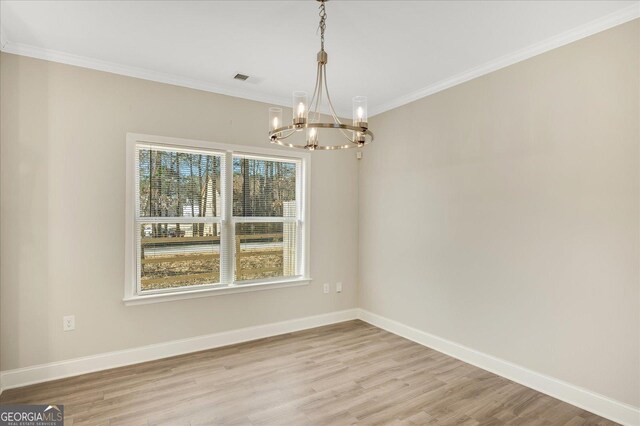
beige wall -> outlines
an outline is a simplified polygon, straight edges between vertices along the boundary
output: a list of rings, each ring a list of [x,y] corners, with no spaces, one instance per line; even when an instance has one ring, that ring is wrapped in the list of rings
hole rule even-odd
[[[405,324],[635,406],[640,406],[640,271],[639,82],[640,22],[636,20],[372,118],[369,125],[376,133],[376,143],[366,150],[360,166],[359,209],[361,307]]]
[[[2,53],[1,58],[1,235],[1,370],[10,369],[311,315],[355,307],[357,299],[357,160],[352,152],[319,153],[312,158],[311,225],[311,285],[140,306],[123,306],[124,280],[125,133],[134,132],[267,147],[268,105],[250,101]],[[322,294],[322,283],[341,281],[345,284],[343,293]],[[62,315],[76,314],[76,331],[62,332]]]
[[[0,299],[1,370],[10,369],[349,308],[356,305],[436,335],[636,406],[640,405],[640,273],[639,78],[640,22],[634,21],[370,119],[377,142],[365,150],[359,173],[352,152],[315,153],[312,162],[312,284],[308,286],[130,307],[122,305],[123,285],[125,132],[135,132],[265,147],[266,104],[5,54],[0,54],[0,170],[1,194]],[[346,285],[343,294],[322,295],[321,284],[340,280]],[[65,314],[76,314],[77,331],[62,333],[61,320]],[[357,301],[358,246],[360,259],[360,297]]]

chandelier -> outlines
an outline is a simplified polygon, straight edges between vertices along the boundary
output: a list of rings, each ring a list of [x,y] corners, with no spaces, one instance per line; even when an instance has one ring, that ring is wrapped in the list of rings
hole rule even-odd
[[[328,91],[326,68],[328,57],[327,53],[324,49],[324,38],[327,14],[325,8],[325,0],[318,0],[320,4],[320,20],[319,24],[321,48],[317,55],[317,70],[316,81],[313,94],[309,103],[306,92],[293,92],[292,124],[284,125],[282,117],[282,109],[275,107],[269,108],[269,135],[271,143],[277,144],[287,147],[311,150],[329,150],[353,148],[361,147],[373,141],[374,135],[368,128],[367,117],[367,98],[363,96],[357,96],[353,98],[353,124],[342,124],[336,113]],[[321,145],[320,140],[320,129],[339,131],[348,142],[334,145]],[[330,122],[322,122],[321,110],[323,103],[325,95],[329,111],[334,120]],[[306,144],[293,143],[286,140],[296,133],[306,131]]]

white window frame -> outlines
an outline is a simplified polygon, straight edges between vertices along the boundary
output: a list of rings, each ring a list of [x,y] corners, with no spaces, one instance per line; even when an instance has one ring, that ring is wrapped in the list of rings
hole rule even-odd
[[[310,155],[306,152],[289,151],[240,145],[226,144],[204,141],[132,133],[126,133],[126,189],[125,212],[125,285],[123,302],[128,305],[152,303],[269,289],[306,285],[311,281],[309,272],[310,260],[310,195]],[[220,273],[220,283],[158,290],[149,290],[142,292],[139,287],[139,249],[136,237],[140,231],[136,229],[138,198],[136,174],[136,146],[146,144],[168,148],[199,150],[214,154],[222,155],[224,175],[222,179],[222,215],[217,218],[210,218],[209,222],[221,224],[222,229],[221,248],[226,247],[230,254],[231,261],[222,266]],[[297,161],[298,165],[296,176],[296,199],[298,210],[297,245],[297,269],[301,273],[294,277],[279,277],[267,279],[234,282],[233,278],[235,257],[233,255],[235,236],[235,224],[239,222],[285,222],[291,219],[261,217],[255,218],[233,217],[232,206],[233,195],[232,190],[234,155],[265,159]],[[193,221],[194,218],[185,218],[184,221]]]

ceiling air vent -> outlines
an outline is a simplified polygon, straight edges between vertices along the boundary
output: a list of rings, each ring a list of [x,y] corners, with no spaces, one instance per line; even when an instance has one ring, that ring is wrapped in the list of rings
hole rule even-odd
[[[240,80],[243,81],[247,80],[249,77],[248,75],[244,75],[244,74],[237,73],[234,77],[234,79]]]

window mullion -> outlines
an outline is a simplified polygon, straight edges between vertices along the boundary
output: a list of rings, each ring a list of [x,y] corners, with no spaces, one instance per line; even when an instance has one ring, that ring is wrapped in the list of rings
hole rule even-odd
[[[189,216],[177,217],[167,217],[160,216],[156,217],[136,217],[135,220],[141,223],[176,223],[183,224],[198,223],[213,224],[221,222],[221,217],[193,217]]]
[[[224,157],[224,175],[222,180],[224,193],[222,199],[223,208],[220,253],[221,283],[228,285],[233,285],[233,281],[234,261],[235,255],[234,251],[235,229],[232,219],[233,207],[233,152],[227,151]]]
[[[305,252],[303,248],[306,243],[305,238],[305,229],[306,223],[304,223],[305,211],[305,204],[304,199],[307,195],[303,189],[305,184],[303,169],[302,171],[303,165],[300,161],[296,163],[296,204],[297,202],[296,217],[296,275],[303,275],[307,273],[303,267],[305,263]]]
[[[234,216],[233,219],[234,223],[278,223],[297,222],[299,219],[296,217],[287,217],[277,216],[267,217],[245,216]]]
[[[133,228],[135,243],[135,257],[136,255],[135,264],[135,272],[136,276],[135,281],[135,294],[140,295],[142,290],[141,287],[141,266],[139,260],[141,257],[141,237],[138,231],[140,228],[140,221],[136,218],[134,221],[134,230]]]

